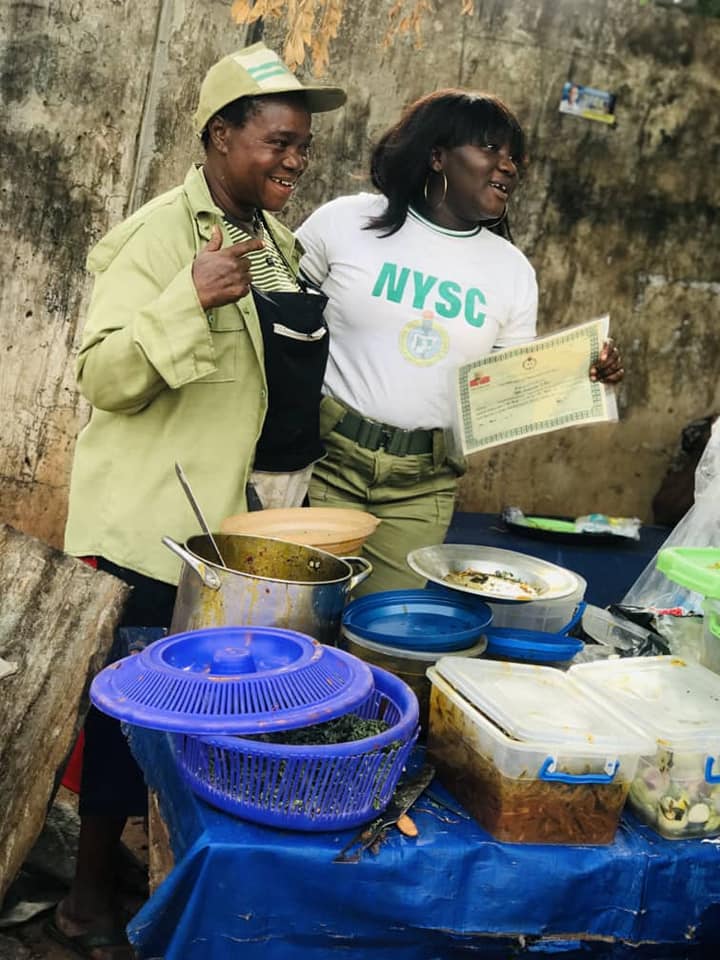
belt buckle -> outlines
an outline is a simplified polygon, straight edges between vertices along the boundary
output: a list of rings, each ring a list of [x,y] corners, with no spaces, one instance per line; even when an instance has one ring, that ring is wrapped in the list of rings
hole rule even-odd
[[[387,451],[393,439],[394,431],[386,426],[383,426],[380,432],[380,441],[379,448]]]
[[[399,457],[405,457],[408,453],[412,431],[402,428],[397,427],[391,428],[384,430],[386,452]]]

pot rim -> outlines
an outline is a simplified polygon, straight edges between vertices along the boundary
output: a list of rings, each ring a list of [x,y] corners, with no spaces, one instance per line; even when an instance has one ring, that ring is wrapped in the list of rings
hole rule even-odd
[[[335,555],[314,546],[305,545],[275,537],[265,537],[249,534],[212,533],[216,541],[224,539],[237,539],[278,543],[298,548],[322,555],[322,559],[327,559],[342,565],[347,571],[345,575],[334,579],[324,580],[291,580],[278,577],[270,577],[222,566],[218,563],[197,554],[190,546],[191,541],[202,540],[210,544],[210,538],[205,534],[194,535],[183,542],[182,546],[196,559],[220,574],[229,574],[240,577],[248,578],[264,582],[304,586],[321,586],[337,584],[342,584],[353,576],[354,571],[347,559]]]

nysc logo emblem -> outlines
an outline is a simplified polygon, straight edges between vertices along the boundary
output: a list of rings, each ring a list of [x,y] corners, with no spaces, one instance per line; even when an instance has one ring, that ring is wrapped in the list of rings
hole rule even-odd
[[[401,329],[399,337],[399,347],[402,354],[409,362],[421,366],[428,366],[438,362],[447,355],[449,347],[449,337],[446,329],[435,321],[435,313],[431,310],[424,310],[421,317],[411,321]]]

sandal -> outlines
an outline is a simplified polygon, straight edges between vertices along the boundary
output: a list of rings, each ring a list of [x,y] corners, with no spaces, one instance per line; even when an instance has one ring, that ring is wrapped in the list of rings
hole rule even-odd
[[[120,927],[102,932],[86,932],[75,935],[66,934],[58,926],[53,918],[44,924],[44,932],[52,939],[83,957],[93,960],[93,951],[103,949],[112,949],[118,960],[132,960],[135,956],[124,929]]]

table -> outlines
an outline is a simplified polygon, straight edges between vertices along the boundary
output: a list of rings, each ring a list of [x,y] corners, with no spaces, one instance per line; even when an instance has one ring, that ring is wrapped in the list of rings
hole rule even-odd
[[[585,599],[596,606],[605,607],[612,603],[619,603],[640,574],[652,560],[670,532],[668,527],[642,525],[639,541],[620,538],[611,544],[583,541],[568,543],[522,535],[506,528],[498,514],[456,512],[446,538],[446,542],[478,544],[512,550],[539,557],[569,569],[583,576],[588,583]]]
[[[132,728],[132,744],[150,786],[158,792],[175,859],[175,869],[130,924],[129,934],[141,960],[161,957],[165,960],[319,960],[332,954],[350,960],[449,960],[480,955],[491,960],[529,954],[561,955],[567,960],[589,956],[659,960],[665,957],[708,957],[710,945],[720,943],[720,842],[666,841],[626,815],[614,843],[604,848],[500,844],[478,825],[421,799],[412,813],[421,833],[415,841],[394,830],[376,857],[368,854],[358,864],[333,864],[332,859],[353,833],[300,834],[245,823],[211,807],[186,788],[173,762],[171,741],[166,735]],[[588,580],[588,599],[601,606],[620,599],[665,539],[667,529],[644,527],[640,541],[600,547],[531,540],[503,530],[497,515],[458,513],[449,532],[448,541],[483,543],[538,555],[577,571]],[[434,783],[433,790],[454,802]]]
[[[413,812],[420,836],[410,840],[394,830],[377,855],[366,854],[358,864],[334,864],[331,860],[354,832],[301,834],[250,824],[210,807],[186,788],[172,759],[171,741],[166,734],[132,728],[132,745],[152,788],[158,790],[177,866],[130,924],[129,934],[141,960],[161,957],[165,960],[317,960],[336,953],[346,960],[448,960],[465,957],[501,958],[536,953],[561,955],[568,960],[588,956],[642,958],[708,956],[709,945],[720,942],[720,843],[695,841],[668,842],[629,817],[623,819],[616,841],[608,847],[573,847],[500,844],[471,819],[463,819],[421,798]],[[453,801],[434,783],[432,790]]]

